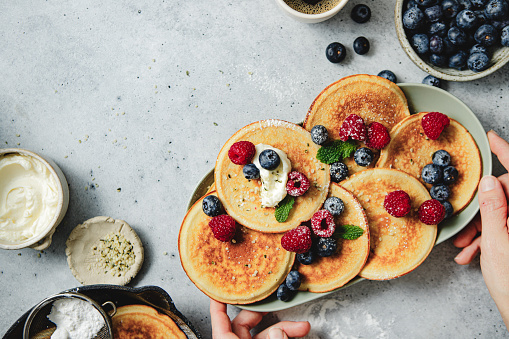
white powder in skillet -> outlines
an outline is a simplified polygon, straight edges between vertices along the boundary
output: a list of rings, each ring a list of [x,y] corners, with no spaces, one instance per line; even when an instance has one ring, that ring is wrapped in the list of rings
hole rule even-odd
[[[52,334],[51,339],[93,339],[105,324],[102,315],[92,305],[85,301],[72,298],[63,298],[54,302],[50,313],[47,318],[54,323],[57,327],[56,331]]]

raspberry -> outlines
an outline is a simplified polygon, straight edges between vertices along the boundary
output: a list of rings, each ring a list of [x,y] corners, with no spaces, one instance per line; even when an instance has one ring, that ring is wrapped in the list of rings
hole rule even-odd
[[[209,223],[209,227],[211,228],[215,238],[221,241],[225,242],[229,242],[235,236],[236,228],[236,224],[234,219],[228,215],[224,214],[212,218]]]
[[[311,231],[308,227],[304,226],[299,226],[287,232],[281,239],[281,244],[284,249],[291,252],[302,253],[308,252],[311,247],[312,243],[311,235]]]
[[[303,195],[310,187],[310,182],[308,178],[302,173],[295,171],[293,171],[288,174],[288,179],[286,187],[288,194],[295,197]]]
[[[418,212],[420,221],[428,225],[435,225],[439,223],[444,219],[445,215],[445,209],[443,205],[437,199],[431,199],[424,202],[419,208]]]
[[[408,214],[411,210],[410,199],[409,195],[403,190],[397,190],[392,192],[391,192],[385,197],[384,202],[384,207],[389,214],[395,217],[402,217]]]
[[[230,148],[228,152],[229,157],[232,162],[238,165],[245,165],[250,163],[256,152],[255,145],[248,141],[240,141],[233,144]]]
[[[366,146],[376,149],[381,149],[388,145],[391,139],[388,131],[385,126],[378,122],[374,122],[369,124],[367,128],[367,137]]]
[[[347,141],[350,137],[355,140],[364,141],[366,140],[367,135],[366,131],[366,127],[363,119],[357,115],[351,113],[343,122],[340,128],[339,136],[342,141]]]
[[[445,128],[449,126],[450,122],[449,118],[444,114],[437,112],[430,112],[422,117],[421,122],[423,129],[427,137],[433,140],[437,140],[440,135]]]
[[[335,226],[334,219],[331,213],[327,210],[323,209],[316,212],[313,216],[311,220],[311,224],[314,234],[320,237],[326,238],[332,236],[335,230]]]

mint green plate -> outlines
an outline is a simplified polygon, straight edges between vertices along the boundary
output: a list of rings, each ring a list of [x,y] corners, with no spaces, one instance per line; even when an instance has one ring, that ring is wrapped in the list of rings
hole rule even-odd
[[[492,174],[492,159],[487,137],[483,127],[475,115],[465,104],[455,97],[442,89],[422,84],[403,83],[398,84],[405,94],[412,114],[425,111],[437,111],[445,114],[461,123],[471,134],[478,145],[482,159],[483,175]],[[261,312],[268,312],[282,310],[314,300],[335,292],[364,280],[363,278],[356,277],[347,284],[340,288],[330,292],[322,293],[298,292],[290,302],[283,302],[272,296],[258,302],[247,305],[237,305],[241,308]],[[470,222],[479,210],[477,192],[471,203],[459,214],[439,225],[436,246],[455,235]],[[188,209],[203,195],[214,181],[213,169],[200,181],[189,201]]]

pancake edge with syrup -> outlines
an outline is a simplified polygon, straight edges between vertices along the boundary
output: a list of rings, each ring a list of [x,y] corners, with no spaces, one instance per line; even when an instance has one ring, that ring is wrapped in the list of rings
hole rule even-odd
[[[273,293],[284,280],[292,268],[295,258],[295,253],[284,250],[281,245],[281,238],[284,234],[264,233],[249,229],[237,224],[237,231],[233,240],[229,242],[221,242],[215,238],[208,224],[211,218],[203,213],[202,207],[203,196],[190,208],[183,221],[179,234],[178,245],[181,263],[184,270],[191,281],[204,293],[211,298],[220,302],[232,304],[248,304],[264,299]],[[245,241],[240,241],[241,237]]]
[[[421,177],[421,173],[424,166],[432,163],[432,154],[438,150],[446,150],[451,156],[451,165],[457,169],[459,174],[457,180],[449,186],[451,193],[449,201],[453,206],[454,214],[461,212],[474,198],[482,173],[482,161],[479,149],[475,141],[466,128],[457,121],[449,117],[450,125],[446,127],[437,140],[432,140],[426,137],[420,121],[428,112],[423,112],[413,115],[403,120],[395,126],[391,132],[391,142],[382,151],[376,167],[399,169],[418,178],[420,182],[430,189],[432,185],[424,183]]]
[[[302,277],[302,283],[299,290],[307,290],[315,293],[328,292],[343,286],[356,276],[357,276],[367,261],[369,253],[370,239],[369,228],[367,218],[363,208],[360,203],[351,192],[336,183],[332,183],[329,195],[340,198],[344,203],[345,207],[341,215],[334,217],[336,227],[349,224],[361,227],[364,231],[362,236],[354,240],[339,239],[337,252],[329,257],[321,257],[317,256],[314,262],[309,265],[303,265],[297,262],[297,268]]]
[[[420,265],[428,256],[436,241],[437,225],[425,225],[419,219],[417,210],[423,202],[430,199],[429,193],[424,185],[414,177],[402,171],[383,168],[375,168],[356,173],[340,184],[355,195],[365,210],[370,230],[370,256],[358,276],[371,280],[388,280],[402,276],[410,272]],[[406,217],[396,218],[390,215],[383,206],[385,195],[396,190],[403,190],[411,197],[411,211]]]
[[[316,159],[316,153],[320,147],[312,141],[310,133],[300,126],[286,121],[270,119],[252,123],[238,130],[225,144],[218,155],[214,171],[214,180],[217,193],[227,213],[239,223],[254,230],[270,233],[277,233],[284,232],[299,226],[302,222],[310,220],[314,213],[320,209],[328,193],[330,182],[330,173],[329,166]],[[304,195],[295,198],[295,202],[286,221],[281,223],[276,220],[274,214],[275,208],[262,208],[260,196],[261,184],[259,179],[253,180],[245,179],[242,171],[243,166],[232,163],[228,156],[228,151],[233,144],[239,141],[249,141],[256,145],[262,143],[279,149],[285,152],[291,163],[291,171],[298,171],[304,174],[310,181],[310,187]]]

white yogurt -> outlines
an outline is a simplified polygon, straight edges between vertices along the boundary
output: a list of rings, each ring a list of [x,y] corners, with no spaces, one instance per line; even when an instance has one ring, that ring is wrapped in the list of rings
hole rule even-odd
[[[0,158],[0,241],[11,243],[19,243],[39,235],[47,228],[57,212],[59,196],[56,180],[50,171],[43,162],[31,156],[18,154],[8,154]]]
[[[256,154],[254,155],[253,162],[260,172],[260,177],[262,185],[261,190],[261,207],[274,207],[287,196],[286,187],[288,176],[291,170],[291,163],[287,156],[283,151],[268,145],[262,144],[255,145],[256,150]],[[280,164],[276,169],[268,171],[260,166],[259,159],[260,153],[268,149],[273,150],[280,156]]]

